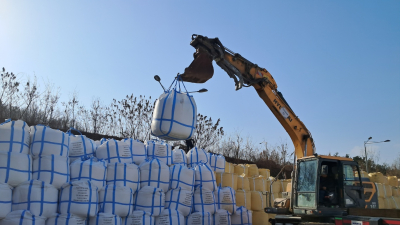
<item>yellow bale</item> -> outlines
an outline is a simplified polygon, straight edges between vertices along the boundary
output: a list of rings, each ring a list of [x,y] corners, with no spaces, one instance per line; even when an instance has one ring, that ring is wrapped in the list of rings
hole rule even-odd
[[[385,204],[385,209],[393,209],[393,202],[391,197],[387,197],[389,198],[384,198]]]
[[[272,192],[271,197],[271,199],[272,205],[273,203],[275,200],[275,199],[283,197],[282,196],[282,192]]]
[[[292,184],[293,183],[289,182],[286,187],[286,192],[291,192],[292,190]]]
[[[383,183],[381,184],[385,183],[385,179],[382,173],[378,172],[374,173],[369,173],[369,177],[371,182],[379,183]]]
[[[262,211],[253,211],[252,216],[252,224],[255,225],[262,225],[269,224],[269,222],[268,222],[270,218],[275,218],[275,214],[268,214],[263,211],[265,210],[260,210]]]
[[[387,176],[384,176],[383,180],[384,178],[384,182],[383,183],[387,185],[389,185],[388,178]]]
[[[260,169],[259,167],[258,172],[259,170],[259,175],[261,175],[267,178],[271,177],[270,176],[270,170],[268,169]]]
[[[397,187],[398,186],[399,186],[398,180],[397,176],[388,176],[387,179],[388,177],[388,181],[389,185]]]
[[[266,195],[263,195],[263,193],[258,191],[251,191],[251,210],[258,210],[263,211],[266,206]]]
[[[280,181],[278,180],[276,181],[272,184],[272,190],[269,190],[269,187],[268,189],[269,191],[274,192],[282,192],[282,185]],[[269,185],[270,187],[270,182]]]
[[[392,187],[392,196],[398,197],[399,195],[400,197],[399,193],[400,195],[399,189],[396,187]]]
[[[378,197],[378,208],[381,209],[386,209],[385,202],[385,198],[383,197]]]
[[[248,176],[250,177],[254,176],[258,176],[259,175],[259,171],[257,165],[255,164],[246,164],[246,166],[248,169]]]
[[[225,163],[225,173],[234,173],[234,165],[232,163],[226,162]]]
[[[393,197],[391,197],[392,199],[393,209],[400,209],[400,201],[399,203],[400,198],[398,197],[391,196]]]
[[[250,185],[250,190],[253,191],[260,191],[264,192],[267,191],[267,181],[265,177],[259,176],[257,177],[252,177],[249,179]]]
[[[384,198],[385,196],[385,194],[384,185],[380,183],[375,183],[377,191],[378,198]]]
[[[384,189],[385,197],[391,197],[392,195],[392,189],[390,185],[385,184],[383,185]]]
[[[249,178],[243,174],[237,177],[237,187],[238,191],[240,189],[248,191],[250,191],[250,189]]]
[[[236,203],[237,207],[243,206],[248,209],[251,209],[251,193],[250,191],[242,190],[237,190],[236,193],[235,197],[236,199]]]
[[[248,176],[248,167],[246,167],[246,166],[242,164],[237,164],[239,165],[234,165],[234,173],[239,175],[244,174],[247,176]]]
[[[218,186],[221,184],[222,187],[228,187],[226,186],[233,188],[231,189],[237,190],[237,182],[238,176],[237,174],[229,173],[216,173],[216,181]]]

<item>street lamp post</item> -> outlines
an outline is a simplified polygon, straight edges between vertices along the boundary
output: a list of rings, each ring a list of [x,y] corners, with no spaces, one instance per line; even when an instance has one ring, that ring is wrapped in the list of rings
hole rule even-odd
[[[390,142],[390,140],[380,141],[376,142],[372,141],[370,143],[370,141],[372,138],[373,137],[369,137],[367,141],[364,141],[365,158],[366,171],[368,174],[368,161],[367,156],[366,145],[368,144],[379,143],[386,142]]]

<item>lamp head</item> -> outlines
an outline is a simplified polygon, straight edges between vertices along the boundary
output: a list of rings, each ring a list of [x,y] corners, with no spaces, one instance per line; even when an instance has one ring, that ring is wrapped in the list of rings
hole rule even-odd
[[[197,92],[201,93],[209,91],[208,90],[204,88],[202,89],[201,89]]]
[[[383,142],[390,142],[390,140],[386,140]]]
[[[372,138],[373,137],[369,137],[368,140],[371,140]]]
[[[160,78],[158,75],[155,75],[154,78],[156,81],[160,82],[161,79]]]

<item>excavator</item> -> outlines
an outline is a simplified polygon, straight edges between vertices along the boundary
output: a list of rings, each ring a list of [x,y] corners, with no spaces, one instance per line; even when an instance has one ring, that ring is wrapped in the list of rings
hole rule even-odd
[[[277,88],[277,83],[269,71],[255,64],[224,46],[218,38],[209,38],[205,36],[193,34],[190,44],[196,49],[193,62],[188,66],[180,76],[183,81],[195,83],[204,83],[213,77],[214,72],[213,61],[234,80],[236,90],[252,86],[281,124],[289,135],[294,145],[295,153],[295,169],[292,173],[292,188],[290,194],[285,199],[276,199],[274,203],[269,205],[263,210],[267,213],[277,214],[276,218],[269,221],[272,225],[279,224],[316,224],[357,225],[400,224],[400,210],[386,210],[379,209],[376,185],[368,179],[362,178],[358,164],[350,158],[320,155],[317,154],[313,138],[309,130],[294,112]]]

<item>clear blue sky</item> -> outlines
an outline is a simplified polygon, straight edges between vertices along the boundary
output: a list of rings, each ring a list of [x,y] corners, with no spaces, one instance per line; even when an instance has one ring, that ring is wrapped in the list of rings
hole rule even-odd
[[[35,75],[42,79],[48,79],[61,88],[62,100],[66,100],[74,90],[78,90],[80,101],[88,106],[93,97],[100,97],[106,105],[114,98],[121,99],[128,94],[158,97],[162,90],[153,79],[154,74],[160,75],[164,84],[169,85],[175,75],[190,64],[194,50],[189,44],[192,33],[212,37],[219,37],[224,45],[270,71],[291,107],[310,130],[315,140],[318,153],[323,154],[338,152],[343,155],[349,153],[356,156],[363,147],[363,143],[371,135],[375,141],[390,139],[391,143],[384,143],[368,146],[380,151],[380,162],[391,162],[400,152],[400,1],[202,1],[36,1],[0,0],[0,66],[16,73]],[[213,79],[205,84],[188,84],[190,91],[206,87],[209,92],[195,96],[199,112],[215,119],[220,118],[227,134],[237,129],[257,143],[265,140],[272,144],[278,143],[281,139],[291,143],[290,138],[267,107],[258,96],[253,88],[235,91],[233,81],[216,65]]]

